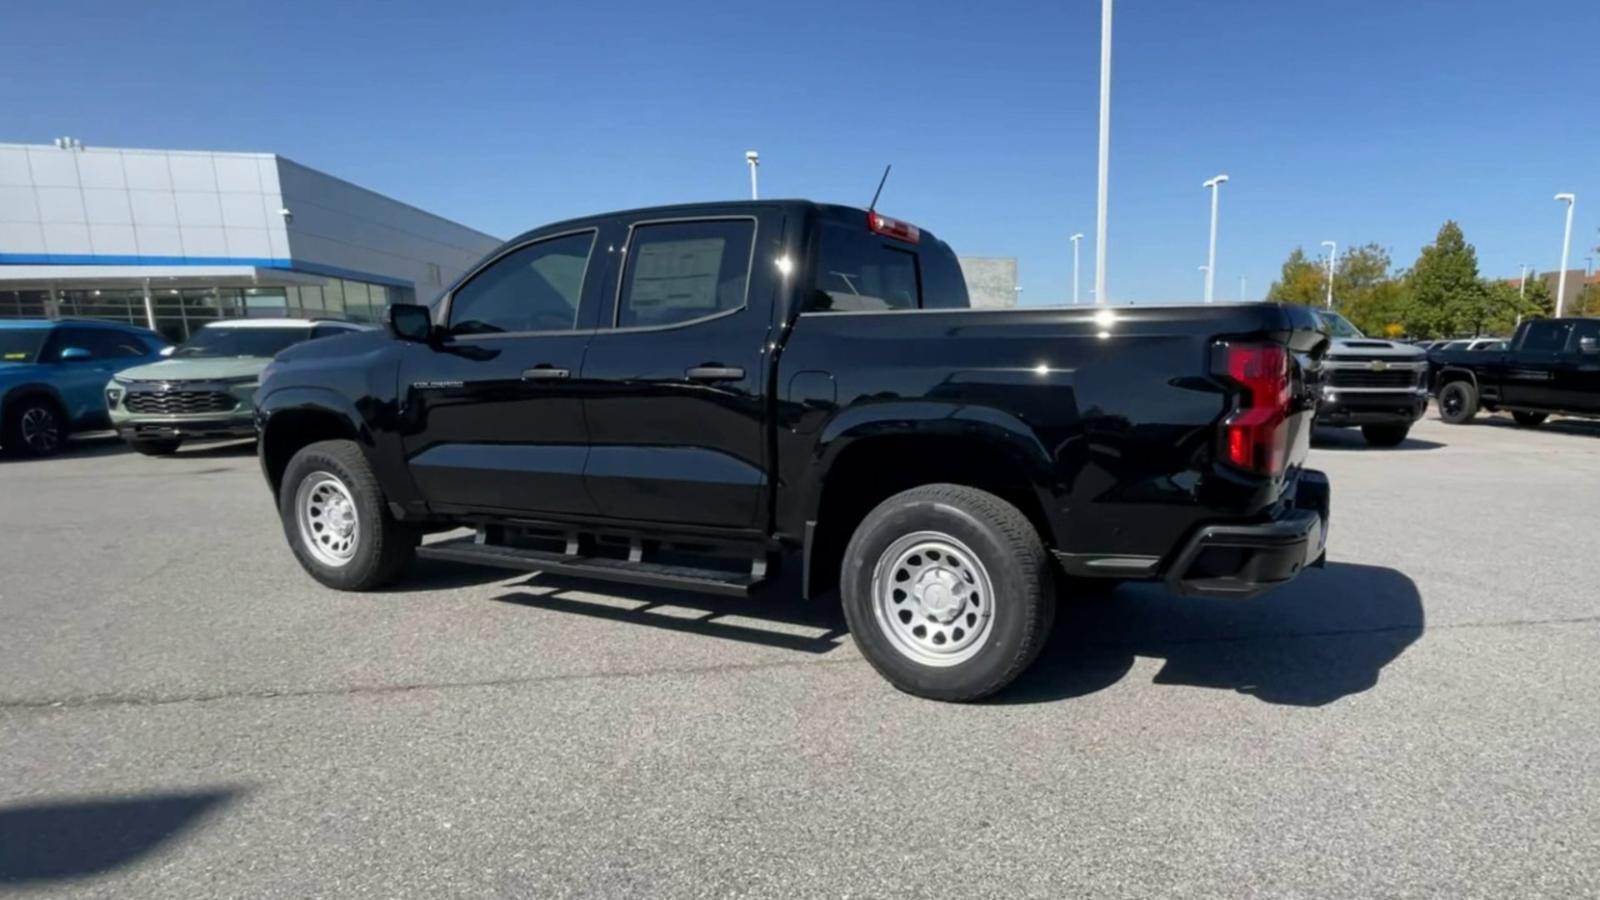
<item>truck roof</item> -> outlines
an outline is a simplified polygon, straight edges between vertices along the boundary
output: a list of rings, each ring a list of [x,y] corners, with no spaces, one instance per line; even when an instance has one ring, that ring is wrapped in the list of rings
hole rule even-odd
[[[724,215],[730,211],[753,210],[762,208],[783,207],[796,211],[816,211],[832,216],[859,217],[864,222],[868,211],[864,208],[820,202],[801,198],[778,199],[706,201],[599,212],[552,222],[529,229],[511,238],[506,243],[515,243],[541,232],[575,226],[601,219],[620,217],[637,217],[644,214],[665,218],[691,217],[705,213]],[[938,240],[936,235],[918,225],[924,239]],[[880,210],[885,216],[893,214]]]

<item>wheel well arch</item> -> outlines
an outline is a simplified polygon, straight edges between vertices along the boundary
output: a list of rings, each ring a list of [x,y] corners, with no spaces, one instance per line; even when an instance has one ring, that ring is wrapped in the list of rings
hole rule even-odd
[[[1045,544],[1052,544],[1050,523],[1038,490],[1028,476],[1030,466],[1016,452],[992,440],[971,436],[937,435],[910,433],[877,436],[856,440],[838,453],[821,477],[806,565],[805,581],[807,597],[818,596],[837,585],[840,565],[847,545],[858,524],[876,506],[893,495],[926,484],[949,483],[985,490],[1016,506],[1036,528]]]
[[[323,408],[310,407],[286,409],[274,412],[266,421],[260,437],[260,455],[264,471],[275,497],[280,487],[284,473],[291,459],[301,448],[320,441],[344,439],[360,441],[360,434],[343,414]]]
[[[63,420],[62,425],[66,427],[67,408],[64,401],[53,387],[43,384],[24,384],[12,388],[0,397],[0,414],[9,418],[17,403],[32,399],[43,399],[52,405]]]
[[[1448,384],[1460,381],[1469,382],[1475,391],[1480,390],[1475,372],[1469,369],[1458,367],[1449,367],[1440,370],[1436,380],[1436,390],[1441,390]]]

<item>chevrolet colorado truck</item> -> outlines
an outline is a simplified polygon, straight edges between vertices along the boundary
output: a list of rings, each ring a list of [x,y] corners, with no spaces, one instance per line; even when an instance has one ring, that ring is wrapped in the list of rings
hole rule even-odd
[[[1059,592],[1093,579],[1164,581],[1174,593],[1249,598],[1322,561],[1329,506],[1327,478],[1304,466],[1315,407],[1315,373],[1328,340],[1307,308],[1272,304],[973,309],[954,252],[931,233],[873,211],[799,201],[750,201],[645,209],[566,221],[518,235],[467,272],[434,306],[394,305],[387,333],[335,337],[289,347],[263,373],[257,399],[260,460],[292,551],[311,577],[334,589],[369,590],[397,578],[413,556],[742,596],[772,581],[779,563],[799,565],[798,589],[808,597],[837,594],[862,655],[897,688],[929,698],[969,701],[1005,687],[1034,660],[1051,628]],[[466,527],[466,536],[421,536]]]
[[[1428,404],[1428,357],[1422,349],[1404,343],[1368,337],[1341,315],[1330,311],[1316,312],[1332,342],[1323,363],[1317,418],[1318,425],[1336,427],[1359,426],[1367,443],[1376,447],[1395,447],[1404,442],[1414,422],[1422,417]]]
[[[1510,412],[1518,425],[1537,428],[1551,414],[1600,419],[1600,318],[1561,318],[1522,322],[1504,349],[1435,349],[1429,353],[1441,419],[1453,425],[1469,422],[1479,410]]]

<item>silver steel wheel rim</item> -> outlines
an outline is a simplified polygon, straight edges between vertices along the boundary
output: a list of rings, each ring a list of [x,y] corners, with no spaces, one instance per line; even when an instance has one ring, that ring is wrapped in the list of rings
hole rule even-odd
[[[55,418],[51,411],[43,407],[36,406],[27,409],[23,412],[19,423],[22,440],[32,449],[39,452],[48,452],[56,449],[60,442],[59,431]]]
[[[872,606],[878,627],[900,654],[924,666],[949,667],[970,659],[982,650],[991,635],[995,598],[993,584],[983,564],[971,549],[950,535],[931,531],[919,531],[902,536],[883,550],[872,575]]]
[[[303,546],[320,562],[331,567],[341,567],[349,563],[354,556],[361,537],[360,523],[353,497],[345,484],[331,473],[318,471],[300,481],[295,500],[296,517]]]

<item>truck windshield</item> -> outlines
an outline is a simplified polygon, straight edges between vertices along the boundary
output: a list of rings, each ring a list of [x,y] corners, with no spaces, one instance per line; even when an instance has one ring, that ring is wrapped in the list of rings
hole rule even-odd
[[[1323,330],[1331,337],[1341,339],[1356,339],[1365,338],[1364,334],[1340,314],[1329,312],[1318,312],[1317,316],[1323,325]]]
[[[48,333],[45,329],[9,329],[0,331],[0,364],[11,363],[28,363],[37,361],[38,354]]]
[[[176,358],[271,357],[292,344],[308,339],[311,329],[303,326],[274,327],[206,326],[198,330],[171,355]]]

